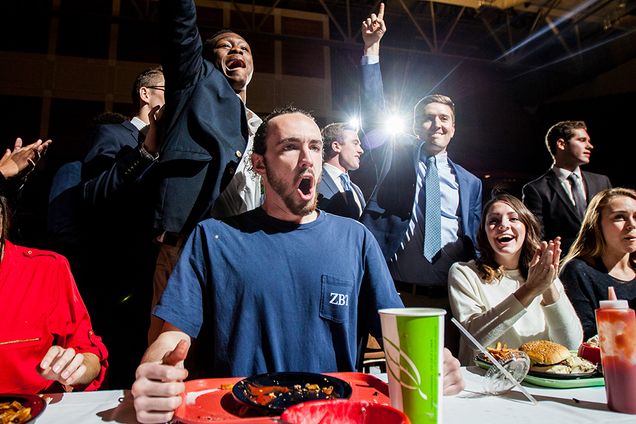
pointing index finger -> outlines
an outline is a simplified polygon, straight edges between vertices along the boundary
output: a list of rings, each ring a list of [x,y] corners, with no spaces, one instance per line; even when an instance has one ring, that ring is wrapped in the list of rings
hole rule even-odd
[[[385,6],[383,2],[379,4],[379,11],[377,15],[377,17],[380,21],[381,20],[383,19]]]

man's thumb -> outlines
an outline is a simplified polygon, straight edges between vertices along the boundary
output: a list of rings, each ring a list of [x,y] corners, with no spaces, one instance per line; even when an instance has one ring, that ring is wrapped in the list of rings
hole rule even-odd
[[[171,351],[165,354],[162,360],[162,364],[174,366],[183,361],[184,361],[187,356],[188,352],[190,346],[187,341],[182,339],[178,343],[175,348]]]

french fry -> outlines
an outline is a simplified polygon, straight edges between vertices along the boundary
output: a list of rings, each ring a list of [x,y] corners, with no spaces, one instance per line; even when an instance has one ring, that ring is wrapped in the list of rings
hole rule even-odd
[[[0,424],[21,424],[26,422],[31,419],[31,408],[22,406],[21,402],[15,401],[11,402],[4,402],[0,403]]]

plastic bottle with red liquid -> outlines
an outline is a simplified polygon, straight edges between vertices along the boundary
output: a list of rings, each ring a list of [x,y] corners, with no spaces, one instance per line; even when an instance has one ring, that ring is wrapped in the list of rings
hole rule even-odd
[[[608,405],[611,410],[625,413],[636,414],[636,316],[635,311],[629,308],[626,300],[617,300],[613,287],[609,287],[608,300],[600,302],[600,307],[596,311],[596,319],[600,345],[601,355]]]

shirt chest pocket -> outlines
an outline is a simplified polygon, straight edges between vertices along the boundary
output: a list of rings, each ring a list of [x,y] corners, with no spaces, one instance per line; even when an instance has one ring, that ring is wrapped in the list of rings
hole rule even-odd
[[[39,354],[43,355],[53,343],[53,336],[47,332],[45,324],[39,326],[35,323],[21,321],[17,324],[13,323],[9,324],[9,328],[0,329],[0,353],[15,352],[19,355],[30,355]]]
[[[320,315],[323,318],[338,323],[343,323],[348,322],[351,312],[357,310],[357,300],[354,296],[354,285],[353,281],[326,275],[321,275],[321,292]]]

